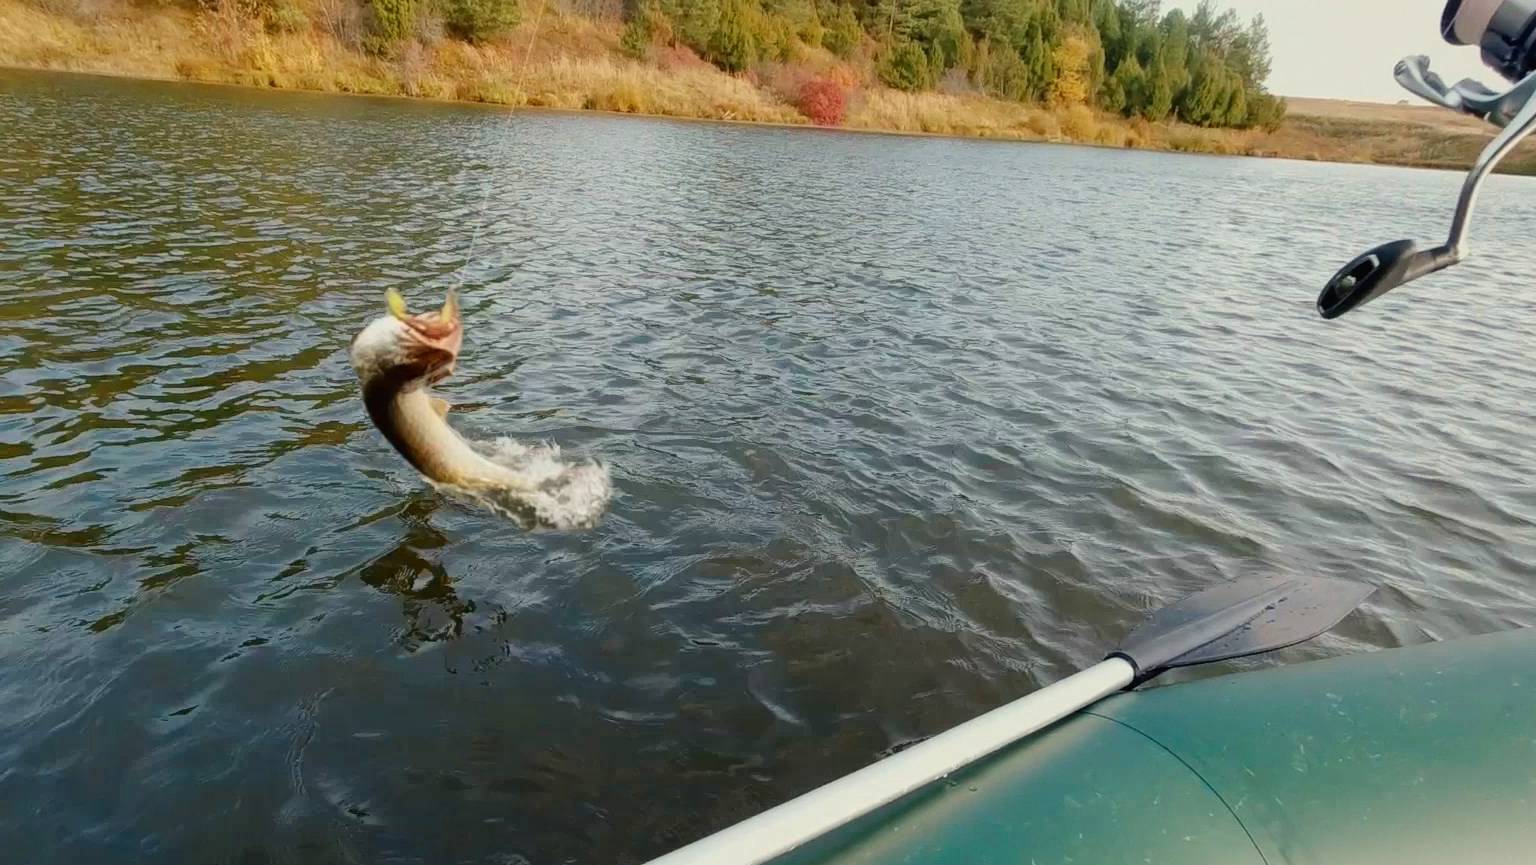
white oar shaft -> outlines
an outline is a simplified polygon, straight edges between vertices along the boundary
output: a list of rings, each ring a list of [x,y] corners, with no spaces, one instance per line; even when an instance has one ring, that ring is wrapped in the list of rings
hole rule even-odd
[[[649,865],[761,865],[932,782],[938,780],[1129,685],[1136,675],[1130,662],[1115,657],[965,723],[910,748],[653,861]]]

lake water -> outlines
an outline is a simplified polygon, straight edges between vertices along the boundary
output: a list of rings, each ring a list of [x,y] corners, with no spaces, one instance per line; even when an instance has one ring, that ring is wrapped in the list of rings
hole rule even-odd
[[[1442,237],[1461,178],[1453,173],[652,121],[6,72],[0,75],[0,839],[7,861],[34,863],[632,863],[663,852],[1093,662],[1147,610],[1225,578],[1323,574],[1380,587],[1333,635],[1248,666],[1536,625],[1535,292],[1529,290],[1536,180],[1495,178],[1474,231],[1480,257],[1329,324],[1315,316],[1316,291],[1341,263],[1377,242]],[[366,422],[345,348],[394,286],[423,308],[461,282],[468,333],[457,375],[441,387],[467,435],[550,442],[610,467],[616,498],[595,530],[533,533],[432,491]]]

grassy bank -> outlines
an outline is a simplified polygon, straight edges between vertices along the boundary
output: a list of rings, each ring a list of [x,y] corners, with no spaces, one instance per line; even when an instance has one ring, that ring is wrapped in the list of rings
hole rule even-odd
[[[233,0],[200,8],[114,0],[0,0],[0,65],[337,92],[381,94],[709,119],[809,124],[798,98],[807,79],[835,81],[848,96],[842,126],[855,129],[1084,143],[1122,147],[1452,168],[1468,165],[1492,133],[1476,122],[1433,109],[1293,99],[1289,116],[1277,130],[1226,130],[1124,119],[1079,105],[1068,108],[1036,106],[990,98],[956,83],[942,92],[909,93],[880,86],[868,62],[842,59],[822,50],[807,50],[793,63],[762,63],[743,73],[729,75],[682,47],[662,48],[641,61],[626,55],[621,44],[623,29],[617,15],[575,11],[555,0],[527,6],[516,29],[478,45],[443,37],[414,41],[383,57],[362,50],[357,6],[348,0],[303,0],[298,24],[276,29]],[[1506,163],[1506,170],[1536,175],[1536,148],[1522,148]]]

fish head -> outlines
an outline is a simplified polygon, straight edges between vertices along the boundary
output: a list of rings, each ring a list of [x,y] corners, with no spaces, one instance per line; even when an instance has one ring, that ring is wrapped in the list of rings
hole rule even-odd
[[[405,382],[424,380],[428,383],[439,381],[451,374],[462,345],[462,323],[456,295],[451,291],[441,309],[419,314],[409,314],[403,297],[392,288],[385,293],[389,313],[373,320],[352,341],[349,352],[355,370],[363,381],[383,375]]]

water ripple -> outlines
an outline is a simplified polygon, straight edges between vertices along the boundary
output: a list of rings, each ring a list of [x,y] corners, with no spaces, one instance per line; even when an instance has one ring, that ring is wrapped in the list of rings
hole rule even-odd
[[[1536,312],[1502,259],[1480,257],[1336,324],[1311,309],[1318,284],[1361,248],[1442,227],[1460,178],[1432,172],[638,121],[0,72],[0,695],[0,842],[25,862],[492,861],[633,863],[933,733],[1097,658],[1143,611],[1221,579],[1268,574],[1336,575],[1381,587],[1359,617],[1281,661],[1536,624],[1536,464],[1529,447],[1536,365],[1524,344]],[[390,286],[426,298],[461,280],[468,329],[460,372],[442,388],[471,438],[546,441],[612,466],[618,499],[594,531],[531,534],[433,491],[391,453],[362,415],[344,348]],[[1478,246],[1519,258],[1532,181],[1497,177],[1486,192]],[[492,188],[476,255],[466,261],[485,183]]]

